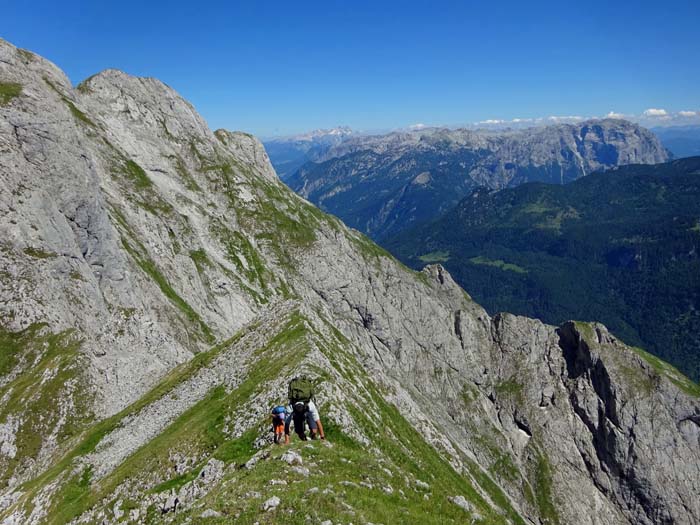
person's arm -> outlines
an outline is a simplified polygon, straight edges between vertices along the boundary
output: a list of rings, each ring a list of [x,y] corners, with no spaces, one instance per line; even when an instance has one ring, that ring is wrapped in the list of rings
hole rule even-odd
[[[292,413],[287,413],[285,419],[285,425],[284,429],[285,435],[285,444],[289,444],[290,440],[290,425],[292,418]]]
[[[321,440],[325,440],[325,434],[323,428],[322,422],[321,422],[320,418],[316,420],[317,427],[318,425],[319,436]]]

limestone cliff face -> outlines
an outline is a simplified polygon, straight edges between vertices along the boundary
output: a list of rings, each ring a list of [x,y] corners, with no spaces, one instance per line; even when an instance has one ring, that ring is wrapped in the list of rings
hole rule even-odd
[[[438,265],[413,273],[354,230],[313,207],[279,182],[260,143],[248,134],[209,129],[193,107],[163,83],[111,70],[93,76],[74,89],[55,65],[0,40],[0,85],[16,94],[0,104],[0,342],[4,349],[0,367],[0,517],[3,523],[180,522],[207,516],[215,522],[280,519],[298,501],[256,502],[275,493],[279,475],[302,476],[286,490],[316,482],[297,501],[319,498],[312,519],[327,506],[361,523],[382,518],[376,509],[413,509],[409,521],[437,508],[446,521],[470,518],[483,523],[690,523],[700,520],[700,407],[695,386],[673,369],[617,342],[602,326],[571,323],[558,328],[506,314],[490,318]],[[270,474],[265,422],[268,406],[284,398],[287,379],[302,371],[319,380],[318,397],[336,447],[308,452],[318,468]],[[364,479],[336,479],[325,493],[317,485],[343,469],[358,446],[367,472],[347,471]],[[367,497],[378,504],[362,510]]]

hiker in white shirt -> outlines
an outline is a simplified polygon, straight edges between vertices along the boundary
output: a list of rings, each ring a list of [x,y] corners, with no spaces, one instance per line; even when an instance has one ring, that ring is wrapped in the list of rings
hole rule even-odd
[[[285,443],[289,444],[290,428],[290,423],[294,422],[294,430],[301,440],[307,441],[305,425],[308,424],[310,431],[311,440],[319,438],[325,441],[325,436],[323,428],[317,408],[314,402],[311,400],[307,402],[300,401],[289,405],[290,411],[285,422]]]

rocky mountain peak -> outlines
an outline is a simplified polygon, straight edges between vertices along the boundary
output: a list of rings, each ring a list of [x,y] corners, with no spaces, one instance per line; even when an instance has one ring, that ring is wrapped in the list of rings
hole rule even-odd
[[[353,130],[347,126],[338,126],[338,127],[326,129],[316,129],[306,133],[302,133],[289,136],[271,138],[269,142],[308,142],[328,140],[334,144],[338,138],[344,138],[353,134]]]
[[[71,84],[68,78],[63,71],[50,61],[30,51],[18,48],[0,37],[0,61],[6,65],[4,74],[8,75],[2,81],[20,80],[19,78],[25,76],[26,72],[39,73],[41,76],[46,78],[59,88],[69,92],[71,91]],[[31,95],[31,90],[24,93]],[[25,86],[29,90],[32,86]]]
[[[237,157],[242,158],[252,166],[259,167],[262,174],[267,178],[273,181],[277,181],[277,176],[271,164],[265,148],[260,140],[253,136],[244,132],[219,129],[214,132],[217,139],[228,148],[231,153]]]
[[[186,101],[173,89],[157,79],[133,76],[115,69],[109,69],[87,79],[80,84],[76,90],[80,102],[84,104],[109,127],[118,126],[133,134],[140,133],[146,140],[149,136],[156,141],[211,141],[212,134],[206,123],[190,104]]]

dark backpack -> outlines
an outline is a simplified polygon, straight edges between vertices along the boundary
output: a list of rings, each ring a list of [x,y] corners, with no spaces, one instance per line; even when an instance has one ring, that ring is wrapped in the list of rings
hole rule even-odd
[[[288,389],[288,395],[290,403],[293,405],[298,402],[302,402],[306,404],[314,398],[314,384],[307,376],[298,376],[290,381]]]

